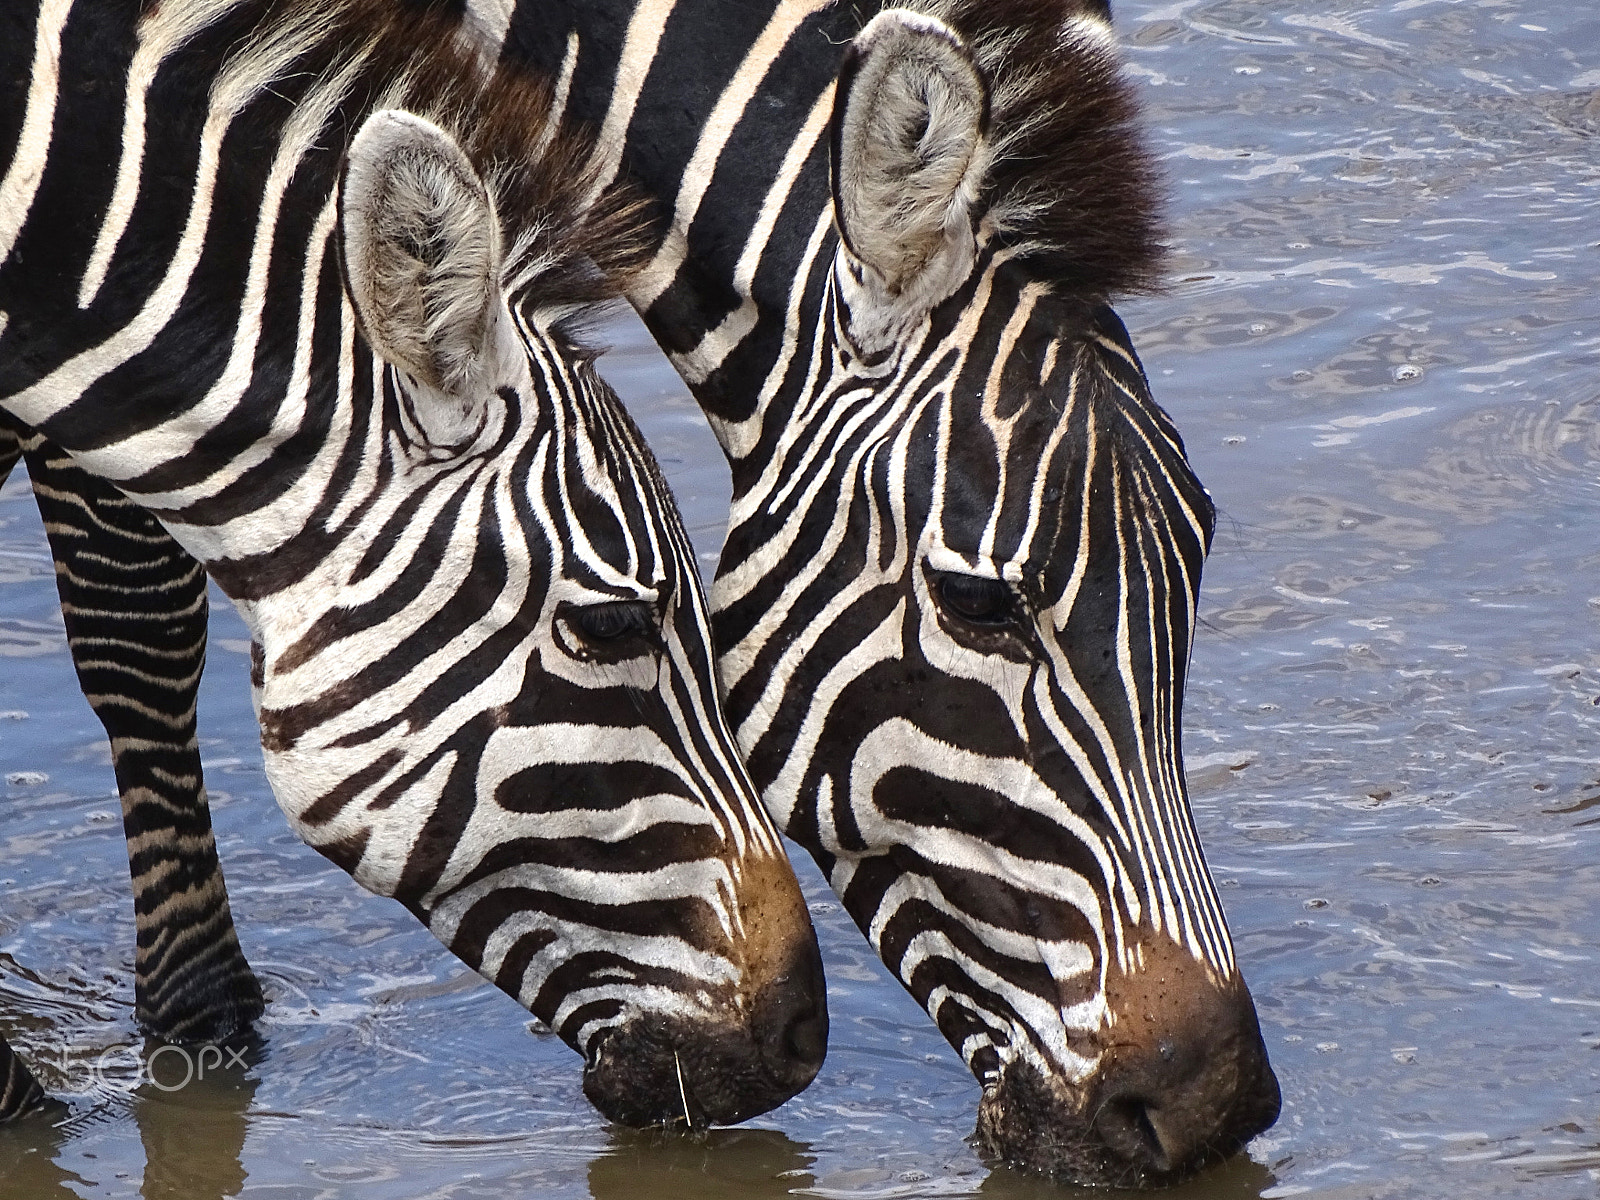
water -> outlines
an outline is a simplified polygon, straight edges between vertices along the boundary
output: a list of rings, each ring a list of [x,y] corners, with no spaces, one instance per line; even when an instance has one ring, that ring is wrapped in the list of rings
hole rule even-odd
[[[1286,1097],[1282,1120],[1243,1157],[1173,1194],[1183,1198],[1594,1197],[1600,1173],[1600,15],[1557,0],[1118,0],[1118,23],[1174,187],[1175,287],[1122,311],[1223,515],[1205,583],[1186,730],[1195,806]],[[19,474],[0,494],[0,715],[0,757],[0,776],[47,775],[4,787],[0,848],[0,1030],[26,1051],[68,1115],[0,1130],[0,1196],[15,1197],[770,1197],[1061,1196],[1065,1191],[982,1166],[964,1143],[978,1095],[953,1053],[871,955],[807,862],[800,864],[827,959],[834,1026],[828,1062],[813,1088],[766,1118],[698,1140],[608,1129],[580,1097],[576,1057],[458,965],[396,906],[367,896],[288,834],[264,784],[250,716],[242,626],[219,602],[201,715],[215,818],[242,940],[270,995],[259,1054],[179,1088],[185,1065],[170,1055],[141,1087],[131,1046],[132,917],[106,749],[71,677],[38,520]],[[620,325],[604,368],[633,404],[671,474],[708,566],[720,535],[727,475],[687,395],[634,325]]]

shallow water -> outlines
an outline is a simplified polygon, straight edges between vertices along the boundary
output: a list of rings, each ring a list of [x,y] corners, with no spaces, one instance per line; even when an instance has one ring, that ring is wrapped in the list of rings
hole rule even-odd
[[[1186,727],[1195,807],[1286,1096],[1283,1119],[1242,1158],[1171,1194],[1190,1200],[1257,1197],[1594,1197],[1600,1177],[1600,100],[1600,15],[1556,0],[1118,0],[1118,23],[1174,187],[1174,290],[1123,308],[1155,384],[1223,514],[1206,578]],[[211,798],[241,937],[270,994],[262,1047],[249,1061],[179,1087],[185,1064],[169,1055],[141,1087],[131,1046],[132,915],[106,748],[69,670],[40,526],[20,473],[0,493],[0,777],[24,776],[0,795],[0,1025],[69,1110],[0,1131],[0,1196],[169,1197],[890,1197],[1065,1194],[979,1163],[967,1146],[977,1087],[802,862],[828,968],[834,1034],[824,1072],[807,1093],[751,1125],[697,1139],[610,1130],[580,1097],[576,1057],[455,962],[397,906],[367,896],[288,834],[264,784],[249,707],[243,627],[219,602],[202,714]],[[633,405],[671,475],[709,567],[720,535],[727,475],[686,393],[634,325],[620,325],[603,367]]]

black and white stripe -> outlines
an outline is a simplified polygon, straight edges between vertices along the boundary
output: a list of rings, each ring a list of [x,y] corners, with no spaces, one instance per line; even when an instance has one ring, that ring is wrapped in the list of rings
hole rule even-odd
[[[1107,299],[1149,285],[1157,273],[1156,186],[1103,4],[1032,0],[932,0],[893,11],[813,0],[735,6],[708,0],[520,0],[508,22],[503,54],[559,75],[568,110],[599,128],[605,176],[625,170],[657,199],[669,225],[629,296],[694,390],[731,462],[735,499],[712,602],[728,711],[769,810],[823,867],[859,925],[984,1084],[978,1138],[994,1155],[1073,1180],[1165,1182],[1233,1150],[1276,1119],[1279,1096],[1189,809],[1182,770],[1180,716],[1199,582],[1214,512]],[[476,30],[499,28],[493,1],[472,6]]]
[[[815,1075],[825,1038],[819,957],[798,890],[721,717],[706,612],[688,541],[654,460],[570,333],[569,318],[608,296],[636,262],[640,240],[635,204],[594,177],[588,145],[561,129],[546,92],[511,70],[492,73],[435,18],[364,0],[199,0],[137,8],[101,0],[46,0],[0,19],[0,78],[10,81],[0,111],[0,407],[47,489],[85,472],[152,516],[234,599],[254,636],[258,710],[270,784],[296,832],[374,892],[401,900],[455,952],[546,1021],[585,1057],[585,1092],[610,1117],[634,1124],[741,1120],[789,1097]],[[84,528],[118,501],[101,490],[82,505]],[[202,800],[197,773],[176,788]],[[110,655],[133,678],[126,645]],[[170,718],[171,691],[151,707]]]

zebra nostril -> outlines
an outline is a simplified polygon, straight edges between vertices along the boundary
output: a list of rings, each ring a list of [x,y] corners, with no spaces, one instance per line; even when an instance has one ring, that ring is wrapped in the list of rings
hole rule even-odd
[[[809,1066],[813,1072],[820,1067],[826,1052],[828,1028],[826,1015],[813,1012],[796,1016],[785,1030],[783,1044],[788,1057],[794,1062],[803,1066]]]
[[[771,982],[758,1001],[751,1025],[763,1058],[775,1077],[798,1088],[809,1084],[819,1070],[826,1053],[828,1030],[825,983],[820,956],[812,942],[797,950],[785,971]]]
[[[756,1035],[763,1059],[776,1078],[803,1087],[814,1078],[826,1054],[828,1027],[826,1009],[815,1000],[807,988],[792,988],[780,985],[768,998],[756,1023]]]
[[[1173,1161],[1152,1114],[1152,1107],[1145,1099],[1135,1096],[1121,1096],[1104,1103],[1094,1122],[1094,1129],[1106,1145],[1121,1158],[1153,1172],[1166,1173],[1172,1169]]]

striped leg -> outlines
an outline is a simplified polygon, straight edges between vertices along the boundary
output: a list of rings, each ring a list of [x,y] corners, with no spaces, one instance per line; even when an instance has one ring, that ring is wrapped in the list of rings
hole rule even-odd
[[[207,807],[196,734],[196,698],[204,660],[208,609],[204,571],[149,514],[76,465],[54,445],[28,432],[21,441],[53,554],[69,645],[84,694],[109,735],[129,852],[137,925],[136,1018],[145,1032],[168,1041],[191,1042],[227,1038],[263,1012],[262,993],[237,941]]]

